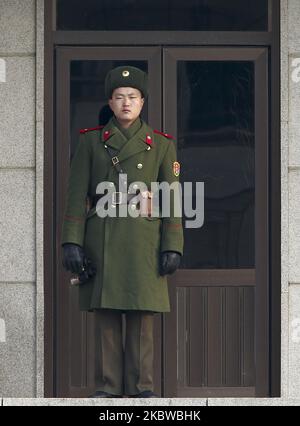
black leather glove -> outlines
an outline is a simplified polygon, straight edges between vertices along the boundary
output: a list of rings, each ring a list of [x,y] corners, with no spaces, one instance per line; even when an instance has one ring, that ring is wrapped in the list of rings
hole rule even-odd
[[[84,252],[81,246],[78,245],[73,243],[67,243],[63,244],[63,260],[62,262],[63,266],[66,270],[70,271],[75,274],[79,274],[82,272],[84,264],[85,258]]]
[[[171,251],[166,251],[161,253],[160,258],[160,275],[163,275],[170,274],[174,273],[179,266],[181,261],[181,254],[177,252]]]

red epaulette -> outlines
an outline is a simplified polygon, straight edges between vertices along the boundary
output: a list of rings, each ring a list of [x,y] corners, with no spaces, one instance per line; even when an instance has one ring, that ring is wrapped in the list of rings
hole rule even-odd
[[[174,139],[172,135],[162,132],[158,131],[159,130],[154,130],[154,133],[160,134],[168,138],[169,139]]]
[[[90,128],[80,129],[80,133],[85,133],[89,131],[102,129],[104,126],[105,125],[101,125],[93,128]]]

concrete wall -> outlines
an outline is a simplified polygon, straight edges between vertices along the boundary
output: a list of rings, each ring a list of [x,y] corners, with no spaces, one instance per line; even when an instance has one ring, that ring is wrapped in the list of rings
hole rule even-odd
[[[40,186],[42,182],[42,169],[43,143],[42,139],[43,119],[43,108],[37,109],[37,100],[42,100],[43,72],[43,2],[34,0],[0,0],[0,133],[0,252],[1,265],[0,273],[0,388],[2,397],[32,397],[42,393],[41,364],[42,349],[41,340],[41,332],[37,333],[43,323],[40,312],[43,308],[39,280],[41,268],[42,238],[42,228],[38,226],[37,217],[41,220],[40,216],[42,197]]]
[[[289,323],[288,362],[288,397],[299,397],[300,391],[300,28],[299,24],[300,16],[300,2],[297,0],[288,0],[287,10],[288,22],[287,52],[283,52],[285,61],[288,62],[288,74],[286,79],[288,83],[285,87],[288,94],[288,106],[283,119],[284,126],[287,126],[288,136],[288,190],[289,196],[288,201],[289,247],[288,245],[289,261],[289,275],[288,298]]]
[[[43,74],[43,0],[0,0],[0,115],[2,119],[0,123],[0,233],[1,242],[0,247],[0,389],[3,405],[64,404],[64,400],[43,400],[30,398],[43,395],[43,305],[44,301],[43,288]],[[163,401],[168,405],[185,404],[232,405],[299,405],[300,381],[300,143],[300,0],[281,0],[281,168],[282,186],[281,190],[282,212],[282,320],[281,399],[199,399],[187,400],[176,399]],[[81,400],[80,404],[95,404],[90,400]],[[78,404],[78,400],[68,400],[68,404]],[[157,403],[153,399],[148,405]],[[126,398],[121,402],[126,404]]]

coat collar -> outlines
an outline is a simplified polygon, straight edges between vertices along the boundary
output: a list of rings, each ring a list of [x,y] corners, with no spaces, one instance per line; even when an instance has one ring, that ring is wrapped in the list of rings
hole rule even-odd
[[[142,124],[141,118],[139,117],[132,123],[130,127],[126,129],[122,127],[115,116],[112,117],[112,122],[114,126],[118,128],[121,133],[125,136],[126,140],[127,140],[131,139],[140,128],[141,128]]]
[[[127,159],[129,157],[145,150],[154,148],[154,138],[153,131],[149,125],[143,120],[141,118],[142,125],[140,129],[126,142],[126,138],[118,128],[114,124],[111,118],[108,123],[103,127],[101,134],[101,142],[111,147],[119,150],[118,157],[120,161]]]

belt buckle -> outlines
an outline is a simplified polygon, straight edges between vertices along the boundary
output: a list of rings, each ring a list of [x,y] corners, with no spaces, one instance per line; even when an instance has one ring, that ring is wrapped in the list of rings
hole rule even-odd
[[[116,191],[112,193],[112,203],[113,205],[117,205],[121,204],[122,196],[122,192],[118,191]]]
[[[114,166],[119,163],[119,160],[117,156],[115,156],[111,158],[112,162]]]
[[[149,199],[149,198],[153,198],[153,192],[146,190],[148,191],[141,191],[142,198]]]

